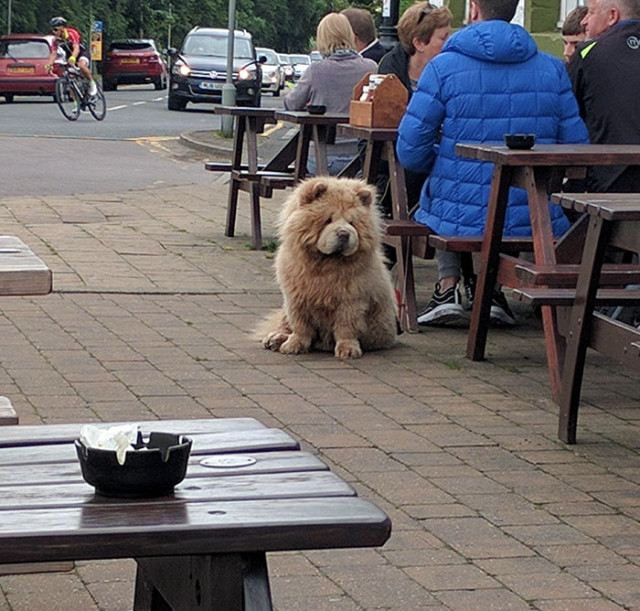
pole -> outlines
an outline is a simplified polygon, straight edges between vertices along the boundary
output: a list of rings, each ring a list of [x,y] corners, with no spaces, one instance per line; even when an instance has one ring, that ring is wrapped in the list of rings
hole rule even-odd
[[[233,67],[235,30],[236,0],[229,0],[228,29],[227,64],[226,71],[226,80],[222,88],[222,104],[225,106],[236,106],[236,89],[233,80]],[[223,137],[231,138],[233,135],[233,117],[229,115],[221,115],[221,129]]]
[[[12,27],[11,23],[12,19],[12,7],[11,0],[8,0],[7,11],[7,34],[11,34],[11,27]]]
[[[383,0],[382,17],[382,23],[379,32],[379,41],[387,50],[391,50],[398,42],[397,29],[397,24],[399,16],[399,0]]]

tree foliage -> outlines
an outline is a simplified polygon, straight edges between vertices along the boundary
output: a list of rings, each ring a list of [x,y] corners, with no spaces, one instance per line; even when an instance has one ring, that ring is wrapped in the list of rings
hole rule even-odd
[[[125,38],[154,38],[160,48],[179,46],[186,33],[194,26],[228,27],[229,0],[19,0],[11,0],[11,32],[49,32],[49,18],[59,15],[64,16],[88,41],[92,22],[98,20],[103,22],[103,46],[107,46],[110,41]],[[311,48],[317,24],[324,14],[354,5],[368,8],[379,22],[380,1],[364,0],[354,4],[343,0],[271,0],[267,2],[255,0],[236,0],[236,27],[250,31],[256,45],[270,47],[282,52],[308,52]],[[0,28],[3,34],[8,31],[8,0],[0,0]]]

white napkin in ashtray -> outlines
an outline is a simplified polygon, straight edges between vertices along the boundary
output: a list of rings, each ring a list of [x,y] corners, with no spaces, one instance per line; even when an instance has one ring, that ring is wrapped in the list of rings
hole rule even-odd
[[[87,448],[96,448],[106,450],[115,450],[118,462],[121,466],[125,463],[126,457],[126,452],[136,450],[133,446],[137,441],[139,426],[132,424],[128,424],[106,428],[102,428],[92,425],[84,425],[80,431],[80,440]]]

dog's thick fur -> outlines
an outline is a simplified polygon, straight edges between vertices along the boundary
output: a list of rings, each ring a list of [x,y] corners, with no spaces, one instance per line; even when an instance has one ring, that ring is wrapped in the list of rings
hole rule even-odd
[[[259,330],[265,348],[287,354],[305,353],[312,349],[333,350],[336,357],[343,359],[362,357],[362,351],[389,348],[394,344],[397,332],[395,299],[390,275],[385,265],[381,247],[381,218],[375,202],[376,193],[374,188],[360,180],[319,177],[306,180],[297,187],[285,204],[278,220],[279,245],[275,259],[276,278],[284,298],[284,306],[263,322]]]

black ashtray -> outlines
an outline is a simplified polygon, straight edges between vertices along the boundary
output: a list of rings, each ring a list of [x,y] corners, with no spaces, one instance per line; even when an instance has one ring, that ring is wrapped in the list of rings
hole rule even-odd
[[[525,150],[530,149],[534,146],[536,138],[534,134],[505,134],[504,138],[506,146],[511,149]]]
[[[325,114],[326,110],[326,106],[324,105],[308,105],[306,108],[310,114],[319,115]]]
[[[97,493],[104,496],[127,498],[137,498],[161,496],[172,493],[175,486],[183,480],[186,474],[188,460],[193,440],[180,435],[157,432],[151,432],[148,441],[144,441],[139,431],[138,440],[133,446],[134,450],[126,452],[126,457],[123,466],[118,463],[116,451],[87,447],[78,439],[75,443],[83,477],[87,483],[95,487]]]

